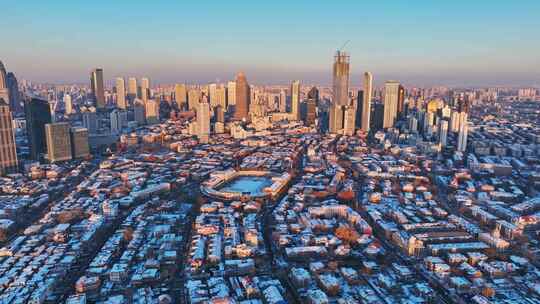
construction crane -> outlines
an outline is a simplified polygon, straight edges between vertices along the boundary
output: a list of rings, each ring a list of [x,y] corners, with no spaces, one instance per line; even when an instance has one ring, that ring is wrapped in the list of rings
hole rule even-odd
[[[351,40],[348,40],[341,46],[342,47],[337,50],[341,52],[346,46],[350,41]]]

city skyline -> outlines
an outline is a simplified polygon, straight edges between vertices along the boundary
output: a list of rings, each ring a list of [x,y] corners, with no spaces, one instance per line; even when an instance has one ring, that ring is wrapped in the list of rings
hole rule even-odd
[[[539,4],[523,1],[519,4],[499,1],[449,2],[395,0],[382,3],[351,1],[195,1],[56,1],[44,4],[33,0],[2,6],[0,69],[0,303],[131,304],[310,304],[401,303],[481,304],[540,303],[540,75]]]
[[[521,7],[497,0],[483,6],[482,1],[464,6],[462,1],[432,4],[422,1],[411,4],[400,1],[391,4],[347,3],[347,9],[320,2],[299,2],[288,4],[286,9],[279,3],[250,4],[247,8],[260,14],[241,15],[240,4],[198,3],[179,4],[160,2],[149,6],[134,2],[129,5],[98,3],[58,4],[18,3],[9,5],[0,24],[0,28],[10,29],[3,33],[5,41],[10,41],[3,50],[3,59],[19,78],[39,82],[64,83],[82,83],[91,67],[100,67],[107,71],[106,84],[123,75],[148,76],[156,83],[198,83],[231,80],[238,71],[246,72],[253,84],[269,83],[286,84],[295,78],[307,83],[327,85],[331,83],[326,58],[348,40],[345,50],[351,54],[351,85],[360,84],[364,71],[372,71],[377,87],[389,79],[401,79],[405,85],[490,86],[498,85],[531,86],[540,84],[540,64],[536,58],[540,47],[535,30],[540,24],[536,14],[539,4],[532,1],[523,1]],[[101,22],[91,22],[90,14],[98,15]],[[40,49],[39,58],[30,52]],[[66,26],[76,34],[65,33]],[[304,22],[312,18],[318,22]]]

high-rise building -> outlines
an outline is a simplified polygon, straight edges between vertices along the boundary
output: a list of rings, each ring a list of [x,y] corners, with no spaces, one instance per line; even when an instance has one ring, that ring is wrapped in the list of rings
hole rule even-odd
[[[356,117],[355,121],[356,127],[357,129],[361,129],[362,125],[363,107],[363,98],[364,94],[363,93],[364,91],[362,90],[358,90],[356,100],[356,107],[357,105],[356,113]]]
[[[373,88],[373,75],[369,72],[365,72],[363,82],[363,95],[361,111],[362,112],[361,125],[361,129],[366,132],[369,132],[370,124],[371,107],[371,103]],[[360,103],[360,99],[358,99],[358,106]]]
[[[135,99],[133,104],[134,106],[134,119],[140,127],[141,126],[146,124],[145,113],[145,105],[143,101],[139,99]]]
[[[344,106],[333,104],[334,105],[330,105],[329,112],[329,127],[328,131],[333,134],[337,134],[341,132],[343,128],[344,112]]]
[[[300,81],[296,80],[292,82],[291,87],[291,113],[294,120],[300,120]]]
[[[312,87],[308,94],[306,112],[305,126],[311,126],[316,125],[317,115],[317,108],[319,100],[319,92],[317,88],[316,87]]]
[[[72,151],[72,155],[74,159],[86,157],[90,154],[89,150],[88,131],[86,128],[78,127],[72,127],[70,131],[71,147]]]
[[[72,98],[71,97],[68,93],[65,93],[63,97],[63,101],[65,109],[65,114],[68,115],[72,114],[73,112]]]
[[[92,95],[95,101],[96,107],[97,108],[104,108],[106,104],[105,97],[104,84],[103,73],[103,69],[99,68],[95,68],[91,73],[91,89]]]
[[[150,96],[150,80],[147,78],[143,77],[142,79],[141,77],[141,95],[138,97],[140,98],[145,102],[147,101]]]
[[[65,122],[60,122],[58,123],[49,123],[45,125],[45,129],[47,149],[47,159],[51,162],[64,161],[72,159],[71,150],[71,139],[69,130],[70,128],[69,124]]]
[[[404,107],[405,99],[405,90],[403,86],[399,84],[398,93],[397,112],[397,114],[400,118],[404,114],[405,106]]]
[[[214,113],[215,121],[217,122],[224,123],[225,121],[225,108],[220,105],[219,105],[214,108]]]
[[[193,88],[188,91],[188,109],[191,110],[196,110],[201,100],[201,92],[200,90],[196,88]]]
[[[333,95],[332,104],[330,105],[329,122],[329,133],[341,133],[343,128],[345,109],[344,107],[350,105],[349,95],[349,62],[350,58],[348,54],[338,50],[334,58],[333,71]]]
[[[250,87],[244,74],[245,73],[239,72],[236,78],[236,101],[235,112],[234,116],[235,120],[248,120],[250,115],[248,115],[250,104]]]
[[[435,117],[435,113],[429,111],[425,113],[424,120],[423,132],[428,136],[430,136],[434,133],[432,131],[434,123]]]
[[[279,100],[279,112],[284,113],[287,111],[287,95],[284,89],[280,91]]]
[[[409,115],[408,127],[411,133],[417,133],[418,129],[418,122],[417,118],[411,115],[410,117]]]
[[[344,112],[343,133],[344,135],[348,135],[350,136],[354,135],[355,127],[356,110],[356,106],[354,104],[350,104],[352,105],[345,106]]]
[[[30,155],[32,159],[39,160],[40,155],[46,151],[45,130],[45,125],[52,122],[49,102],[45,100],[34,98],[27,100],[25,107],[25,111],[27,131],[30,148]]]
[[[7,75],[6,70],[2,62],[0,60],[0,98],[4,100],[7,104],[10,100],[9,95],[9,89],[7,85]]]
[[[187,94],[186,85],[184,84],[176,84],[175,87],[175,100],[180,110],[181,109],[185,109],[187,106]]]
[[[216,88],[215,97],[215,106],[221,106],[223,110],[227,108],[227,89],[222,85],[221,85]]]
[[[4,175],[7,173],[13,173],[17,171],[18,165],[15,140],[13,129],[12,113],[9,106],[4,99],[0,96],[0,174]]]
[[[382,103],[377,102],[372,105],[372,111],[371,116],[372,118],[370,122],[370,128],[375,130],[379,130],[383,128],[384,116],[384,104]]]
[[[97,116],[96,112],[88,111],[82,113],[82,120],[83,126],[87,129],[90,134],[95,134],[98,128],[98,125]]]
[[[198,106],[197,113],[197,135],[200,143],[208,143],[209,139],[210,129],[210,106],[208,102],[206,97],[204,97]]]
[[[468,128],[468,115],[470,108],[470,104],[468,100],[464,99],[460,99],[458,102],[459,120],[459,128],[458,137],[457,150],[463,152],[467,149]]]
[[[349,88],[349,64],[350,56],[346,53],[338,50],[334,58],[333,71],[333,104],[343,106],[349,105],[349,98],[348,94]]]
[[[217,104],[216,92],[217,90],[217,85],[216,83],[212,83],[208,85],[208,97],[210,105],[212,108],[216,106]]]
[[[400,84],[396,81],[388,81],[385,83],[384,96],[384,111],[383,128],[390,128],[394,126],[395,121],[397,117],[397,110],[399,94],[399,88]]]
[[[123,109],[123,110],[127,109],[126,94],[125,85],[125,81],[123,77],[120,77],[116,78],[116,88],[117,106],[119,109]]]
[[[18,113],[22,112],[21,103],[21,96],[19,91],[18,82],[14,74],[15,73],[9,72],[6,77],[6,83],[9,93],[9,105],[12,112],[13,113]]]
[[[159,123],[160,116],[159,115],[159,101],[154,99],[149,99],[145,104],[145,114],[146,122],[149,124],[155,124]]]
[[[236,105],[236,82],[232,81],[229,81],[227,85],[227,102],[228,106],[231,105]]]
[[[461,112],[460,115],[460,126],[458,136],[458,143],[457,150],[463,152],[465,151],[467,147],[468,129],[467,116],[465,112]]]
[[[112,134],[117,134],[121,133],[122,128],[127,124],[127,112],[120,110],[116,109],[111,112],[109,116],[110,118],[110,130]]]
[[[451,112],[450,121],[450,131],[455,133],[459,132],[459,124],[460,116],[458,111],[453,111]]]
[[[442,147],[446,147],[447,144],[448,130],[449,125],[448,120],[444,119],[440,121],[439,137],[439,141]]]
[[[138,98],[137,94],[138,90],[137,84],[137,80],[135,77],[131,77],[129,78],[128,79],[128,90],[127,95],[129,100],[133,102],[136,98]]]

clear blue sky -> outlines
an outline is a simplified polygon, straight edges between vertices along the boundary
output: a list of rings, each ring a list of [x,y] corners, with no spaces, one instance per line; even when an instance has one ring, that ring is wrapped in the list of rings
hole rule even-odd
[[[231,79],[236,71],[244,70],[252,83],[284,83],[297,78],[304,82],[329,83],[333,52],[347,40],[351,41],[345,49],[351,53],[352,84],[360,83],[359,75],[366,70],[372,71],[377,81],[394,78],[410,84],[447,84],[451,85],[510,84],[534,85],[540,83],[540,0],[454,0],[316,1],[232,1],[176,1],[100,0],[84,1],[0,0],[1,13],[0,24],[0,58],[8,69],[29,80],[56,82],[76,82],[87,81],[89,71],[94,67],[103,67],[107,81],[117,76],[149,76],[155,82],[205,82]]]

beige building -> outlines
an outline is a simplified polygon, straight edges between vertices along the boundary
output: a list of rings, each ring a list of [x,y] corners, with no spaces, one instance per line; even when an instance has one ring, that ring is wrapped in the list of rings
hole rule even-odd
[[[292,82],[291,87],[291,113],[294,120],[300,120],[300,81],[296,80]]]
[[[363,82],[363,101],[358,100],[357,106],[362,107],[361,128],[364,132],[369,132],[370,126],[371,104],[372,95],[373,89],[373,75],[369,72],[365,72]],[[362,103],[360,106],[360,101]]]
[[[234,81],[229,81],[227,85],[227,104],[230,105],[236,105],[236,82]]]
[[[137,85],[137,79],[133,77],[129,77],[131,78],[128,78],[128,91],[127,93],[129,98],[132,100],[136,98],[138,98],[137,93],[138,90]]]
[[[126,97],[125,84],[124,78],[120,77],[116,79],[116,91],[117,103],[117,107],[125,110],[127,107]]]
[[[145,106],[145,112],[146,122],[149,124],[154,124],[159,123],[159,101],[152,99],[146,101]]]
[[[18,163],[16,151],[16,147],[12,121],[12,114],[10,110],[9,106],[6,101],[2,98],[0,98],[0,174],[12,173],[17,171]]]
[[[208,143],[209,139],[210,129],[210,107],[205,97],[203,100],[199,105],[197,111],[197,135],[199,139],[199,142],[204,143]]]
[[[188,91],[188,109],[191,110],[195,110],[197,109],[201,99],[201,92],[199,89],[193,88]]]
[[[71,150],[71,141],[69,129],[70,129],[70,124],[63,122],[58,123],[50,123],[45,125],[45,132],[47,148],[47,159],[51,162],[64,161],[72,159]]]
[[[399,94],[399,90],[400,84],[396,81],[388,81],[385,83],[384,96],[384,109],[383,124],[383,128],[390,128],[394,126],[395,121],[397,117],[398,104]]]
[[[140,98],[145,102],[150,98],[150,82],[149,78],[141,78],[141,94]]]
[[[185,109],[187,102],[187,94],[186,85],[184,84],[176,84],[175,87],[175,99],[177,104],[180,109]]]

